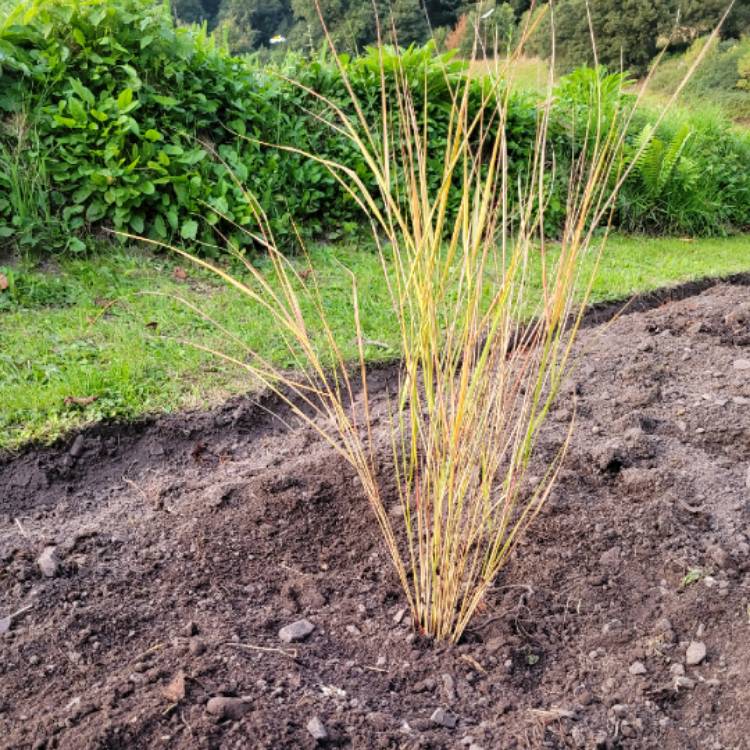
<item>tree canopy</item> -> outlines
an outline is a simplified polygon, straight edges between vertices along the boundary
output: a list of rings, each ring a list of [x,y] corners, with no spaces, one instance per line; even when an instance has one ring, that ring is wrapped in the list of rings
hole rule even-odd
[[[594,60],[589,24],[589,13],[597,44],[598,61],[612,68],[622,67],[636,74],[644,73],[656,53],[668,42],[677,49],[685,48],[715,27],[727,6],[727,0],[598,0],[587,4],[586,0],[555,0],[552,13],[547,13],[532,42],[530,51],[548,58],[551,48],[551,30],[554,24],[558,65],[565,71]],[[378,40],[378,24],[382,38],[390,39],[393,29],[399,44],[422,43],[435,34],[444,38],[457,28],[465,30],[456,43],[463,55],[470,54],[475,45],[486,49],[505,44],[524,14],[549,10],[541,0],[345,0],[318,0],[323,19],[337,47],[343,51],[359,51]],[[272,47],[274,41],[283,42],[287,48],[300,50],[319,47],[324,37],[315,0],[172,0],[175,14],[183,22],[204,22],[224,36],[234,52],[247,52]],[[750,0],[738,0],[722,31],[724,37],[736,38],[750,31]]]

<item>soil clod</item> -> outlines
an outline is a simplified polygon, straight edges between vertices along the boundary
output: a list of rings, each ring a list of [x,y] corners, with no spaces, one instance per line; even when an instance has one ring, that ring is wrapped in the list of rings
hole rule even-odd
[[[241,698],[218,696],[210,699],[206,706],[207,712],[221,719],[238,720],[242,718],[250,709],[250,704]]]
[[[47,546],[37,559],[37,563],[43,575],[48,578],[52,578],[59,574],[60,568],[60,562],[57,556],[55,546]]]

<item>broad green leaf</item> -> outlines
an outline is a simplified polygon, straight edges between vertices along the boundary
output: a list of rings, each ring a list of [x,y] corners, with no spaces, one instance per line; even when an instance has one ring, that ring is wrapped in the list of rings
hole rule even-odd
[[[70,78],[69,80],[71,87],[79,98],[83,101],[91,108],[95,103],[95,98],[92,92],[79,80],[75,78]]]
[[[78,123],[87,120],[87,115],[82,103],[76,98],[72,98],[68,100],[68,108],[70,112]]]
[[[174,107],[179,103],[177,99],[169,96],[157,95],[155,94],[151,96],[152,100],[161,105],[165,107]]]
[[[130,225],[133,230],[138,234],[142,234],[144,229],[144,220],[142,214],[133,214],[130,219]]]
[[[164,219],[161,215],[157,215],[154,220],[153,224],[156,235],[162,239],[167,238],[167,228]]]
[[[96,222],[105,216],[107,209],[106,203],[97,200],[91,203],[86,210],[86,219],[90,222]]]
[[[189,220],[183,223],[180,234],[183,239],[191,240],[195,240],[197,235],[198,225],[197,221],[193,220]]]
[[[94,27],[98,27],[101,22],[105,18],[107,13],[107,8],[105,4],[99,8],[93,11],[89,16],[89,20]]]
[[[117,105],[120,110],[123,110],[130,106],[133,101],[133,90],[130,88],[125,88],[119,95],[117,99]]]
[[[68,241],[67,246],[67,250],[74,253],[80,253],[86,251],[86,245],[80,238],[76,237],[71,237]]]

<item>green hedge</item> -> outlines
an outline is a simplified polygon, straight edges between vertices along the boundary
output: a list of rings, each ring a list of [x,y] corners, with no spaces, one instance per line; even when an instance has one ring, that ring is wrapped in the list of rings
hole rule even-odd
[[[168,7],[145,0],[38,0],[11,15],[0,31],[0,238],[28,246],[75,250],[85,246],[80,237],[106,226],[169,241],[223,245],[227,239],[243,247],[252,241],[237,226],[253,231],[257,222],[242,187],[253,193],[279,241],[291,240],[298,229],[304,236],[333,238],[356,230],[361,220],[356,205],[324,167],[301,155],[280,150],[269,144],[288,144],[346,164],[368,180],[362,157],[349,141],[321,122],[327,108],[290,79],[331,99],[347,110],[351,105],[336,63],[322,55],[311,60],[290,56],[280,69],[269,70],[250,60],[232,57],[200,28],[175,28]],[[750,157],[746,139],[715,123],[691,135],[675,166],[657,176],[653,190],[644,190],[654,171],[638,167],[618,206],[617,222],[626,227],[660,231],[721,232],[750,225]],[[435,56],[432,46],[407,50],[397,62],[394,52],[386,52],[389,86],[397,63],[413,77],[416,92],[425,91],[432,180],[440,180],[451,105],[451,86],[466,74],[464,64]],[[550,201],[549,227],[559,224],[565,204],[565,175],[571,152],[570,113],[587,105],[577,88],[563,83],[552,119],[558,174]],[[524,174],[536,132],[537,106],[531,97],[513,94],[507,123],[511,169],[515,176]],[[380,122],[380,60],[373,50],[363,57],[342,60],[369,123]],[[698,198],[685,209],[680,190],[706,191],[705,181],[689,179],[688,159],[700,174],[712,173],[710,195]],[[481,107],[483,81],[472,82],[471,107]],[[668,126],[658,136],[671,139]],[[630,138],[634,143],[645,125]]]

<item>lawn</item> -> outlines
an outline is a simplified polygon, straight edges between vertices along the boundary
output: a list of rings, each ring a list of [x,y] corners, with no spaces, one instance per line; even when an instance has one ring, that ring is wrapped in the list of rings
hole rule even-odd
[[[148,413],[208,406],[251,387],[246,372],[186,343],[190,342],[239,354],[223,345],[221,333],[174,297],[178,296],[194,304],[257,351],[284,366],[290,364],[285,347],[267,317],[242,296],[206,273],[143,250],[117,250],[87,258],[65,258],[41,270],[22,265],[0,268],[9,281],[9,288],[0,294],[0,448],[12,449],[32,440],[49,442],[72,428],[100,419],[133,419]],[[623,299],[636,293],[707,276],[721,276],[750,270],[750,236],[696,240],[612,236],[594,288],[594,300]],[[367,356],[372,360],[395,358],[398,353],[396,319],[390,313],[377,256],[367,249],[319,247],[311,251],[313,271],[325,297],[327,310],[345,354],[356,356],[351,326],[350,283],[345,266],[358,276],[362,323],[369,342]]]
[[[492,60],[477,60],[470,63],[472,75],[479,76],[500,72],[509,78],[518,89],[536,92],[544,92],[548,89],[549,65],[547,61],[538,58],[522,57],[513,63],[509,70],[507,63],[504,59]]]

